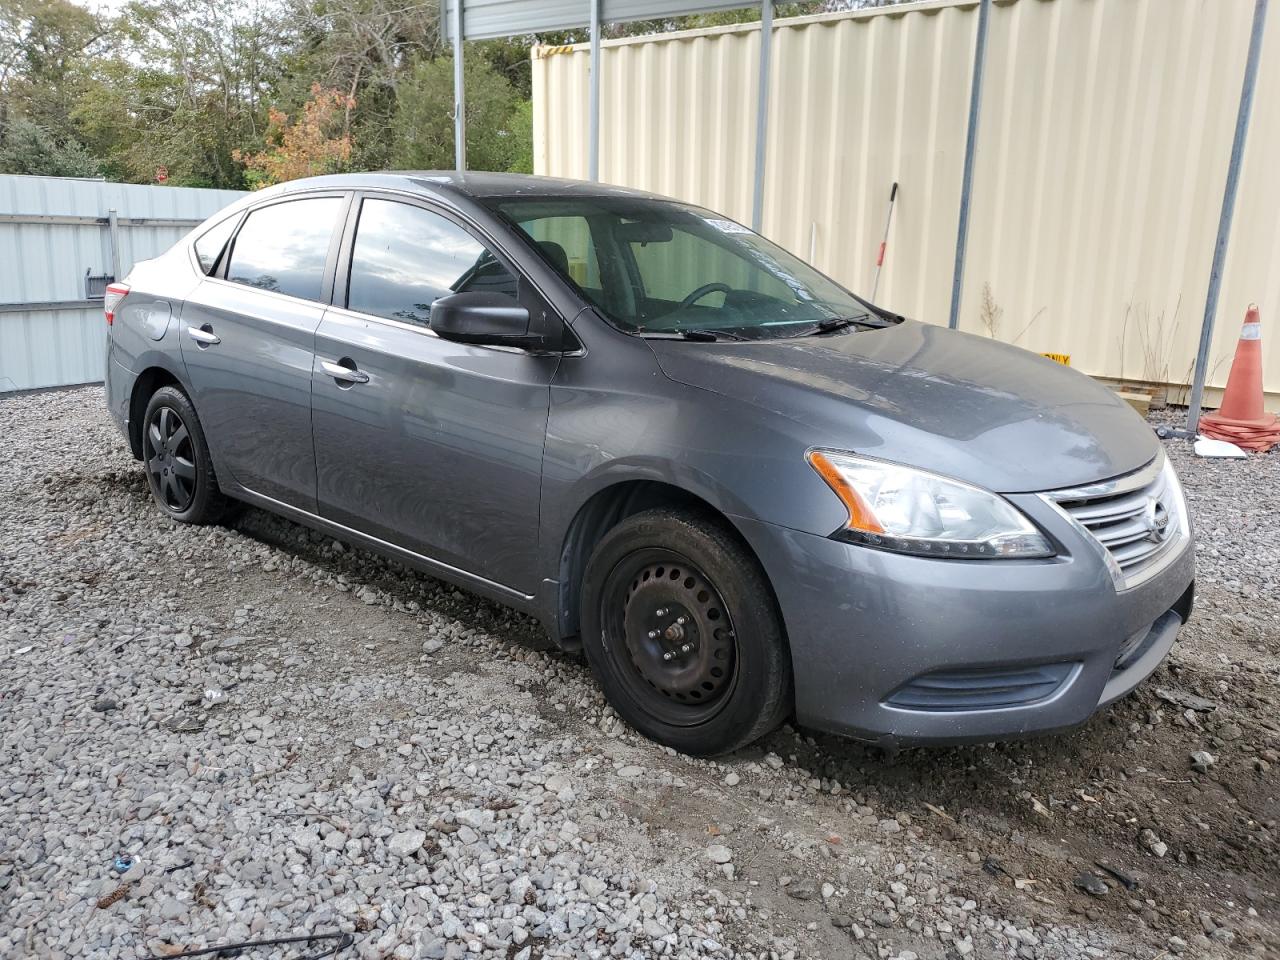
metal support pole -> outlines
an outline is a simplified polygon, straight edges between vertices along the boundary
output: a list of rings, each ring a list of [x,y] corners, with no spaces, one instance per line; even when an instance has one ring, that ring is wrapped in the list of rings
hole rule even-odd
[[[1202,408],[1203,394],[1226,254],[1232,225],[1236,196],[1253,101],[1267,9],[1268,0],[1256,0],[1252,28],[1224,194],[1212,264],[1187,419],[1186,436],[1196,436]]]
[[[466,170],[466,148],[465,97],[463,59],[463,0],[455,0],[452,15],[454,86],[454,125],[455,147],[455,168],[459,171]]]
[[[752,229],[759,232],[762,224],[767,145],[770,74],[773,16],[773,0],[762,0],[762,13],[760,43],[757,112],[756,125],[755,164],[752,210]]]
[[[967,243],[974,158],[979,120],[989,17],[991,0],[980,0],[971,93],[962,179],[959,220],[948,327],[955,330],[958,326],[959,312]]]
[[[589,0],[591,7],[590,15],[589,108],[588,177],[592,181],[599,181],[599,134],[600,112],[600,45],[601,33],[600,12],[601,0]]]
[[[116,209],[109,209],[107,218],[108,222],[112,272],[112,277],[115,282],[123,279],[121,271],[120,239],[118,218]]]

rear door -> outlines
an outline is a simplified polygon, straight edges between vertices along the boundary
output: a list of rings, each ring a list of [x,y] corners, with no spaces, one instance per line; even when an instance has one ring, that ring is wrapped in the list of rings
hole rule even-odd
[[[353,239],[341,265],[334,303],[317,332],[312,403],[320,515],[525,594],[533,594],[543,447],[549,406],[550,382],[560,358],[512,348],[456,344],[437,337],[428,327],[431,304],[440,296],[475,290],[509,292],[539,317],[551,310],[506,258],[489,249],[473,228],[433,205],[366,195],[353,212]]]
[[[341,192],[286,198],[250,210],[211,274],[201,283],[183,307],[181,326],[182,356],[195,394],[193,400],[218,467],[246,489],[313,513],[316,509],[316,469],[311,437],[311,392],[315,334],[328,300],[348,195]]]

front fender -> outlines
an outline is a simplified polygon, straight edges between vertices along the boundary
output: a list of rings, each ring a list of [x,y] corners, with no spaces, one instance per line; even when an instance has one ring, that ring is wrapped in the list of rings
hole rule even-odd
[[[707,503],[736,525],[736,518],[757,520],[826,536],[840,525],[846,514],[838,499],[806,462],[807,438],[796,423],[750,404],[666,379],[637,364],[606,383],[588,382],[584,360],[566,360],[562,368],[583,364],[553,386],[544,460],[539,554],[542,577],[554,581],[559,575],[562,548],[574,519],[586,503],[603,490],[626,481],[649,480],[672,486]]]

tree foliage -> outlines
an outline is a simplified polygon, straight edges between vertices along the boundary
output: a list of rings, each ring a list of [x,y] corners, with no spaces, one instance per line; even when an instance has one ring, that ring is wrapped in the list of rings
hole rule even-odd
[[[445,168],[453,166],[452,61],[440,33],[438,0],[131,0],[114,16],[89,10],[69,0],[0,0],[0,172],[106,177],[129,182],[155,182],[161,169],[172,184],[242,188],[338,169]],[[585,30],[468,43],[465,62],[468,167],[526,171],[532,167],[531,44],[585,41]],[[607,35],[616,36],[756,19],[756,7],[704,16],[607,27]],[[779,5],[780,16],[887,3],[897,0],[814,0]]]
[[[101,175],[101,164],[82,146],[73,140],[57,141],[51,133],[28,118],[16,118],[9,122],[4,139],[0,146],[0,174],[24,174],[38,172],[43,175],[69,177],[95,177]]]
[[[297,121],[290,122],[288,115],[274,108],[269,110],[269,121],[266,133],[267,149],[249,156],[237,149],[232,152],[233,159],[244,164],[248,183],[255,188],[309,176],[340,172],[345,169],[351,158],[352,146],[348,119],[355,104],[354,98],[337,90],[322,88],[318,83],[312,85],[310,98],[303,106]]]
[[[453,63],[448,57],[418,62],[399,92],[398,108],[392,128],[392,165],[399,169],[450,169],[454,164]],[[531,116],[521,112],[522,102],[511,85],[480,57],[464,57],[467,167],[485,170],[518,170],[531,160]]]

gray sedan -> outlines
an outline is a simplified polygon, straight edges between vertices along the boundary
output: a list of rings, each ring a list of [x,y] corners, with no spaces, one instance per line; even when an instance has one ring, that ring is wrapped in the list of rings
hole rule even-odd
[[[612,707],[645,735],[690,754],[720,754],[755,740],[792,714],[802,724],[892,746],[991,739],[1070,727],[1131,690],[1166,656],[1192,608],[1194,568],[1189,519],[1180,484],[1152,432],[1120,399],[1085,376],[1011,346],[905,319],[861,299],[770,242],[718,213],[648,194],[600,185],[512,175],[424,173],[338,176],[299,181],[247,196],[108,289],[107,403],[145,469],[158,509],[178,522],[212,523],[246,502],[379,552],[537,617],[562,647],[583,650]]]

